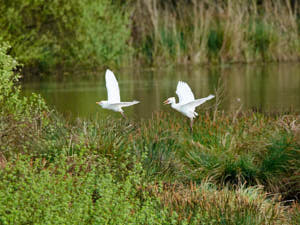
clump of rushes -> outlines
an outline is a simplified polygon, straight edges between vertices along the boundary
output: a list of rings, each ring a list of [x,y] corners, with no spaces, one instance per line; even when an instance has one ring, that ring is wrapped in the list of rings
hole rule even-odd
[[[191,183],[187,185],[183,185],[179,183],[158,185],[158,184],[147,187],[147,190],[160,199],[165,207],[167,207],[171,214],[175,212],[178,216],[178,221],[183,224],[266,224],[292,224],[296,220],[288,215],[287,207],[277,201],[279,200],[274,197],[270,198],[259,186],[246,188],[240,185],[236,190],[231,190],[226,187],[220,190],[214,185],[206,181],[198,185]],[[290,208],[290,213],[297,213],[297,209],[295,205],[294,207]]]
[[[298,121],[299,128],[299,116],[292,116],[274,117],[252,112],[240,113],[238,117],[222,114],[217,117],[215,122],[210,115],[203,115],[196,128],[191,141],[187,143],[189,151],[181,151],[181,155],[190,173],[194,180],[201,180],[208,177],[212,181],[219,184],[234,184],[257,185],[264,185],[266,190],[273,192],[280,192],[293,198],[299,199],[299,169],[298,167],[300,160],[298,137],[294,131],[295,127],[293,128],[287,126],[283,127],[282,123],[291,125]]]

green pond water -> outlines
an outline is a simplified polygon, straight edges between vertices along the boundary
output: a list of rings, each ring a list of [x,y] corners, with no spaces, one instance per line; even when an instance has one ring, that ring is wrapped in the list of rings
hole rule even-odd
[[[201,98],[214,93],[220,82],[223,90],[223,95],[220,109],[224,109],[226,112],[236,110],[242,103],[242,109],[246,109],[253,108],[267,112],[283,112],[292,110],[298,113],[300,112],[300,64],[272,64],[270,65],[250,65],[246,66],[240,65],[217,67],[213,68],[209,67],[187,67],[160,69],[137,69],[133,68],[114,71],[119,84],[122,101],[138,100],[142,103],[124,109],[126,116],[133,118],[150,118],[153,112],[162,111],[171,111],[170,106],[163,105],[162,102],[169,97],[175,96],[178,102],[175,92],[178,80],[186,81],[192,89],[196,98]],[[95,104],[95,101],[106,100],[107,96],[105,84],[105,70],[99,71],[87,72],[81,76],[70,74],[56,77],[64,77],[59,79],[28,80],[23,82],[22,94],[27,95],[33,92],[41,94],[48,104],[69,118],[83,117],[84,118],[106,118],[107,116],[118,117],[122,117],[118,113],[106,110]],[[197,108],[197,111],[204,110],[213,105],[215,101],[211,101]]]

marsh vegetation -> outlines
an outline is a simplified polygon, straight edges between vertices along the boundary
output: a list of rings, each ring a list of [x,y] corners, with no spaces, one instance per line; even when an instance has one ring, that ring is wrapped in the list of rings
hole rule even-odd
[[[151,119],[138,121],[118,119],[67,121],[56,112],[49,109],[41,97],[34,95],[27,98],[21,97],[19,87],[16,83],[18,76],[14,71],[17,65],[16,61],[6,53],[7,45],[2,45],[0,53],[1,67],[1,101],[0,140],[1,144],[0,163],[0,224],[45,223],[93,224],[98,223],[121,224],[249,224],[296,224],[299,220],[299,188],[300,138],[299,115],[267,115],[252,111],[224,114],[216,108],[201,113],[194,125],[194,131],[191,135],[186,122],[176,115],[165,113],[155,113]]]
[[[147,0],[115,1],[102,0],[14,1],[2,0],[0,6],[0,215],[0,224],[250,224],[300,224],[299,194],[300,190],[300,120],[298,112],[268,113],[237,107],[226,114],[219,106],[222,89],[216,89],[216,100],[204,110],[198,111],[199,117],[194,124],[194,132],[190,132],[186,121],[178,114],[167,112],[154,112],[151,117],[138,120],[109,117],[103,118],[79,118],[72,120],[67,119],[45,102],[42,97],[34,93],[25,96],[21,92],[20,79],[31,76],[42,77],[58,74],[60,78],[73,75],[72,70],[103,69],[108,66],[114,68],[133,65],[151,66],[185,64],[198,64],[257,63],[292,61],[299,61],[299,9],[295,1],[239,1]]]

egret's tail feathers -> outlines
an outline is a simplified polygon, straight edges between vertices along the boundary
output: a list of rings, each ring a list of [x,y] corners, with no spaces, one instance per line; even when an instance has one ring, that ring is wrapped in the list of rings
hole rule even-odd
[[[209,100],[214,98],[216,96],[212,95],[211,95],[207,96],[207,97],[195,100],[195,105],[196,107],[204,103]]]
[[[211,94],[204,99],[209,100],[215,97],[215,96]]]
[[[131,102],[134,104],[137,104],[141,102],[139,101],[135,100]]]
[[[211,99],[215,97],[214,95],[210,95],[206,97],[205,98],[197,99],[188,103],[187,103],[181,106],[184,108],[192,108],[194,109],[200,105]]]
[[[135,100],[131,102],[124,102],[126,105],[123,106],[125,107],[133,105],[140,103],[141,102]]]
[[[126,102],[114,103],[117,104],[121,107],[126,107],[134,105],[139,103],[139,101],[134,101],[130,102]]]

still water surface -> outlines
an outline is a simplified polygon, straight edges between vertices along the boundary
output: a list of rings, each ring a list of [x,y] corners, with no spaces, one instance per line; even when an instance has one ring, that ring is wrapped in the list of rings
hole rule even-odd
[[[220,79],[225,93],[220,107],[226,111],[236,110],[240,103],[243,109],[253,108],[257,108],[266,112],[283,112],[291,109],[299,113],[300,111],[300,64],[275,64],[273,65],[267,65],[233,66],[213,68],[194,67],[190,68],[149,69],[149,70],[126,69],[114,71],[119,84],[121,96],[121,100],[125,101],[138,100],[142,103],[124,109],[125,113],[128,117],[141,118],[150,118],[153,112],[162,110],[169,111],[169,107],[162,104],[163,101],[169,97],[175,96],[176,86],[179,80],[186,81],[192,89],[196,98],[201,98],[214,93]],[[106,110],[95,104],[95,101],[106,100],[105,70],[96,72],[88,72],[82,76],[75,76],[69,75],[60,80],[56,79],[37,81],[26,81],[23,85],[23,94],[28,95],[33,92],[41,94],[49,105],[55,108],[68,117],[74,118],[79,117],[91,118],[96,116],[97,118],[106,117],[111,114],[114,117],[120,117],[119,113]],[[197,108],[198,111],[213,103],[213,101],[205,106]]]

